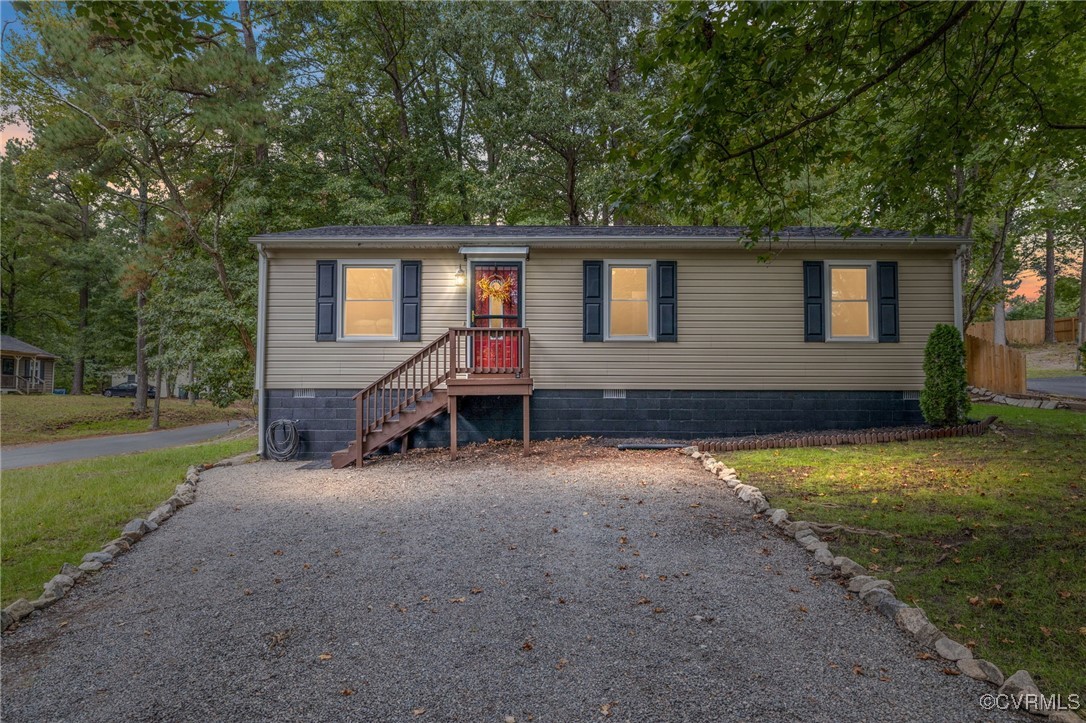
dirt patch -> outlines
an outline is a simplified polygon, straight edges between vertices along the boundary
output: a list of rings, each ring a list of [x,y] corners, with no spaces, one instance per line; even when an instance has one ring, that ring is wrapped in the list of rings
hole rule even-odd
[[[1023,347],[1019,347],[1026,357],[1027,369],[1031,371],[1036,370],[1063,370],[1074,371],[1077,351],[1077,345],[1070,342],[1062,343]]]

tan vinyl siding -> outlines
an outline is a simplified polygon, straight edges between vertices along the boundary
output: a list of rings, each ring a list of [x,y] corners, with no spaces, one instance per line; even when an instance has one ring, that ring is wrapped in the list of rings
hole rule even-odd
[[[524,310],[532,338],[532,374],[539,389],[870,390],[912,390],[922,388],[922,355],[927,336],[936,323],[953,323],[952,258],[950,253],[897,251],[787,252],[764,264],[750,251],[670,251],[657,258],[678,261],[678,343],[581,341],[583,259],[646,259],[647,253],[534,250],[525,266]],[[315,259],[336,257],[328,252],[279,252],[269,260],[267,347],[267,387],[272,388],[362,388],[450,327],[465,324],[465,291],[452,286],[453,275],[461,258],[452,252],[405,253],[402,259],[423,259],[422,343],[378,342],[314,342]],[[899,264],[901,343],[844,342],[804,343],[802,261],[803,259],[896,260]],[[373,258],[390,258],[387,251],[373,254]]]

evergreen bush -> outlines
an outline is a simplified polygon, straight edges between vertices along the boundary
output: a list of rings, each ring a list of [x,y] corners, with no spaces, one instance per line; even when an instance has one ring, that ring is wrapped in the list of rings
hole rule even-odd
[[[920,408],[925,419],[931,426],[949,426],[963,423],[970,408],[966,377],[964,344],[961,334],[954,325],[939,324],[932,331],[926,345],[924,362],[925,384],[920,397]]]

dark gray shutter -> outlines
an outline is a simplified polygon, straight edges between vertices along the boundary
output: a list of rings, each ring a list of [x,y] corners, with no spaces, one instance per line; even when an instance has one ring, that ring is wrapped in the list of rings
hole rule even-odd
[[[825,341],[825,303],[823,261],[803,261],[804,303],[804,342],[820,342]]]
[[[336,341],[337,336],[336,329],[336,290],[337,262],[333,260],[317,260],[316,265],[316,320],[315,337],[316,341]]]
[[[897,262],[877,262],[877,284],[878,342],[900,342],[899,321],[898,266]]]
[[[421,334],[421,261],[401,261],[401,328],[400,341],[420,341]]]
[[[661,261],[656,262],[657,280],[657,326],[656,341],[661,342],[677,342],[677,265],[675,261]]]
[[[604,290],[603,277],[603,261],[583,261],[583,342],[602,342],[604,337],[603,332],[603,294]]]

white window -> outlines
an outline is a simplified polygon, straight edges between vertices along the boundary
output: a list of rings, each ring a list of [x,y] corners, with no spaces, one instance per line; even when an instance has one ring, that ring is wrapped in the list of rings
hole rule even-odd
[[[344,339],[394,339],[398,337],[398,264],[394,262],[342,262],[340,266],[341,280],[340,306],[341,330],[340,337]]]
[[[655,339],[655,326],[652,312],[654,299],[653,286],[655,267],[654,262],[638,261],[616,261],[606,263],[606,339],[614,340],[651,341]]]
[[[843,261],[826,263],[827,285],[829,292],[828,315],[829,339],[840,341],[872,341],[876,339],[874,326],[875,320],[875,263],[864,261]]]

